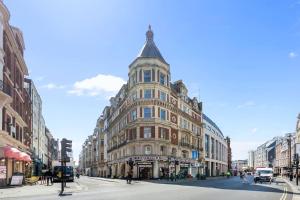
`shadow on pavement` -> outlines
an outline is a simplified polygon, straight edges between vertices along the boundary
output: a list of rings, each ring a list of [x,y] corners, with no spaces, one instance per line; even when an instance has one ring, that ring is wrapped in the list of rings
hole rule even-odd
[[[248,183],[243,183],[240,179],[239,177],[232,177],[228,179],[208,180],[198,180],[188,181],[183,180],[175,181],[166,181],[168,180],[160,181],[147,181],[145,182],[150,182],[156,184],[164,184],[173,185],[190,186],[194,187],[211,188],[229,190],[237,190],[258,191],[263,192],[284,193],[283,189],[271,187],[269,183],[259,183],[255,184],[251,178],[250,178]],[[276,186],[285,183],[283,180],[277,180],[271,184]],[[293,194],[293,192],[287,190],[287,194]],[[300,193],[296,193],[296,194],[300,194]]]

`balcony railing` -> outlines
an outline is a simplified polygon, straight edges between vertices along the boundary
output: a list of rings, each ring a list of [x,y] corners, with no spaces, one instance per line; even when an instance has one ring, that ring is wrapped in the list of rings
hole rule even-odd
[[[192,145],[184,141],[181,141],[180,144],[181,146],[190,148],[191,146]]]
[[[109,153],[114,150],[122,147],[127,144],[127,141],[123,141],[123,142],[117,145],[112,146],[109,150],[108,148],[108,153]]]

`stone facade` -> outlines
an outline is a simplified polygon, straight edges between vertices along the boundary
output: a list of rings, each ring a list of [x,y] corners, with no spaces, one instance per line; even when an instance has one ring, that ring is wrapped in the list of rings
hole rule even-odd
[[[228,171],[228,151],[226,139],[224,138],[223,134],[216,124],[209,118],[204,114],[203,113],[204,133],[204,143],[205,165],[205,172],[206,176],[216,176],[224,174]]]
[[[9,24],[10,15],[2,0],[0,3],[0,112],[1,110],[0,120],[1,124],[0,129],[0,166],[6,168],[6,178],[0,178],[0,186],[8,184],[13,173],[18,172],[24,173],[27,177],[31,167],[20,156],[13,159],[6,157],[4,149],[12,148],[16,151],[20,151],[19,155],[31,155],[30,149],[32,136],[31,127],[31,101],[28,92],[24,87],[24,76],[28,75],[28,70],[23,57],[25,46],[22,33],[17,27],[14,27]]]
[[[98,162],[98,171],[100,168],[100,176],[113,177],[125,177],[130,169],[128,162],[131,159],[134,163],[132,172],[134,178],[146,179],[153,178],[168,177],[171,173],[184,176],[190,175],[195,176],[200,172],[200,163],[204,164],[203,148],[202,105],[196,98],[189,98],[187,89],[182,80],[171,83],[171,75],[170,66],[163,58],[155,44],[153,38],[153,33],[150,27],[146,34],[146,42],[139,55],[129,66],[128,80],[127,84],[123,85],[118,94],[110,99],[110,106],[105,107],[102,114],[101,121],[102,126],[99,137],[94,133],[96,140],[103,141],[103,146],[98,144],[99,152],[104,151],[100,155]],[[80,155],[80,165],[85,173],[90,173],[93,161],[93,143],[91,139],[87,139]]]

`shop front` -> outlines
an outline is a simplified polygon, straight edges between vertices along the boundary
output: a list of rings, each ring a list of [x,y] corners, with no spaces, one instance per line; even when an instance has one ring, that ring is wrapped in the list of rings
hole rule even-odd
[[[13,147],[7,146],[3,146],[5,147],[0,147],[0,186],[14,185],[18,185],[22,184],[25,176],[26,176],[26,172],[27,170],[30,166],[31,159],[29,155],[24,152],[22,152],[17,149]]]
[[[143,162],[137,162],[138,171],[138,175],[139,179],[145,180],[150,179],[154,178],[153,177],[153,162],[149,162],[145,161]]]

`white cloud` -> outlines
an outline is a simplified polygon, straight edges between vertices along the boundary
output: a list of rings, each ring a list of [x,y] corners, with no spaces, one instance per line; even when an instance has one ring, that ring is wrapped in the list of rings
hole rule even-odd
[[[288,57],[292,59],[293,58],[297,57],[299,55],[294,52],[290,52],[288,55]]]
[[[253,128],[251,131],[251,133],[256,133],[257,132],[257,128]]]
[[[63,85],[58,85],[53,83],[49,83],[40,87],[42,88],[46,88],[50,90],[55,89],[63,89],[67,86]]]
[[[255,102],[251,101],[248,101],[244,102],[244,103],[237,106],[238,109],[249,107],[255,106],[256,105]]]
[[[122,85],[126,83],[126,81],[119,77],[111,75],[99,74],[97,76],[78,81],[73,84],[72,89],[68,91],[69,94],[73,94],[79,96],[85,95],[90,96],[95,96],[102,95],[106,97],[108,97],[112,96],[117,93],[122,86]]]

